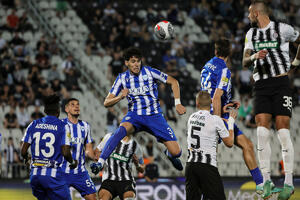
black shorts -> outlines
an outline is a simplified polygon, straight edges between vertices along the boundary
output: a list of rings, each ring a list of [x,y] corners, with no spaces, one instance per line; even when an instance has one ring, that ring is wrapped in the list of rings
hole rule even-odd
[[[123,181],[122,181],[104,180],[102,183],[100,188],[98,192],[102,189],[108,190],[111,194],[113,199],[118,196],[119,196],[120,199],[123,200],[123,195],[125,192],[132,191],[136,194],[135,187],[136,186],[135,182],[129,180]]]
[[[186,165],[185,171],[186,183],[186,200],[200,200],[202,195],[204,200],[225,200],[226,198],[224,190],[224,186],[217,168],[211,165],[202,163],[198,163],[188,162]]]
[[[291,117],[292,113],[292,94],[289,80],[288,76],[283,76],[281,77],[275,77],[257,81],[254,85],[254,107],[255,115],[262,113],[266,113],[270,114],[274,117],[280,115],[287,116]]]

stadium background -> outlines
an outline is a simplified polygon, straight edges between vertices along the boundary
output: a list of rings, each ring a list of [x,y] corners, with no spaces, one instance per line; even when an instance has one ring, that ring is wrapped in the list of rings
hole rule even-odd
[[[1,164],[0,199],[33,199],[28,181],[28,169],[23,165],[19,153],[24,128],[32,120],[38,117],[43,110],[42,97],[52,91],[59,93],[64,100],[72,96],[80,99],[81,109],[81,119],[88,121],[92,127],[92,136],[97,144],[107,131],[113,131],[126,111],[126,101],[112,109],[105,109],[102,103],[116,75],[123,70],[122,50],[129,46],[137,46],[143,50],[144,56],[143,62],[160,69],[178,79],[181,87],[181,101],[187,108],[187,114],[179,117],[175,112],[170,88],[160,84],[159,94],[163,111],[170,125],[175,131],[183,150],[182,160],[186,159],[186,150],[185,127],[187,118],[195,109],[194,97],[199,88],[200,71],[206,61],[213,56],[213,41],[222,36],[231,38],[233,50],[229,66],[232,71],[232,78],[234,90],[234,99],[242,101],[242,108],[239,113],[239,124],[244,132],[252,141],[256,148],[256,133],[253,122],[251,91],[251,71],[242,68],[241,63],[245,33],[249,29],[248,8],[250,1],[236,0],[199,0],[192,1],[178,0],[172,1],[162,0],[158,1],[96,0],[48,0],[1,0],[0,8],[0,131],[2,135],[1,152]],[[157,183],[147,183],[144,178],[140,178],[138,184],[139,199],[181,199],[184,192],[182,179],[183,173],[175,171],[162,153],[163,147],[154,142],[153,147],[147,143],[154,138],[140,132],[135,138],[143,145],[146,160],[154,163],[158,166],[160,178]],[[218,156],[219,170],[225,181],[226,192],[229,199],[251,199],[254,192],[254,186],[243,160],[241,151],[237,148],[227,149],[221,143]],[[291,86],[293,90],[293,118],[291,124],[291,133],[295,150],[295,177],[300,176],[300,110],[299,106],[300,84],[300,74],[298,69],[291,76]],[[274,19],[289,23],[299,30],[300,24],[300,0],[269,0]],[[170,42],[158,42],[153,35],[153,25],[162,20],[168,20],[174,25],[176,38]],[[272,173],[278,183],[282,184],[280,168],[281,150],[275,132],[272,138]],[[300,180],[295,178],[296,192],[292,199],[300,199]],[[295,57],[296,47],[291,44],[291,58]],[[96,184],[100,184],[99,177],[92,176]],[[61,118],[67,116],[62,112]]]

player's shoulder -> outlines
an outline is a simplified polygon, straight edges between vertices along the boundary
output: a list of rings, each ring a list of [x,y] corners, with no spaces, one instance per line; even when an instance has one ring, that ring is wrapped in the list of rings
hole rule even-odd
[[[284,31],[293,29],[292,25],[288,24],[284,22],[275,22],[273,23],[277,23],[281,30]]]
[[[79,118],[78,122],[81,126],[85,126],[89,127],[90,125],[88,122],[80,119]]]

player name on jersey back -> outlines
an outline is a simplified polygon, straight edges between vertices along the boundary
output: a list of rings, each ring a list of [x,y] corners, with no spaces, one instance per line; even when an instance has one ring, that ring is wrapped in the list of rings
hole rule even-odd
[[[44,129],[53,130],[57,131],[57,125],[47,124],[37,124],[35,127],[35,128],[40,129]]]

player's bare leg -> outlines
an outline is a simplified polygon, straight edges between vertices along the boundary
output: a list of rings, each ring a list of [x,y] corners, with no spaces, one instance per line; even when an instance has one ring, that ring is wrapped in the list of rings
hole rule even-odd
[[[261,194],[259,195],[263,194],[263,178],[259,169],[257,165],[254,151],[253,144],[243,133],[242,135],[238,135],[235,139],[235,144],[242,149],[244,161],[250,172],[252,177],[256,184],[256,193]]]
[[[243,153],[243,156],[245,163],[247,166],[249,170],[255,169],[257,167],[257,163],[256,162],[254,150],[253,143],[243,134],[236,137],[236,139],[235,144],[242,149]]]
[[[174,156],[175,156],[181,153],[181,150],[179,145],[177,141],[167,141],[163,142],[166,147],[171,155]]]
[[[165,153],[169,159],[172,163],[174,167],[178,170],[183,170],[183,167],[179,158],[181,156],[181,152],[182,152],[179,145],[177,141],[165,141],[163,142],[167,149],[165,152]]]
[[[94,192],[93,194],[89,194],[84,196],[84,199],[87,200],[96,200],[96,195]]]
[[[135,198],[135,193],[132,191],[128,191],[123,194],[123,199],[126,200],[134,200]]]
[[[98,194],[99,200],[111,200],[112,199],[112,195],[111,194],[108,190],[102,189],[98,192]]]
[[[278,199],[280,200],[284,200],[289,199],[290,196],[294,193],[293,178],[294,150],[292,142],[290,136],[290,130],[289,132],[290,124],[290,117],[288,116],[276,116],[275,121],[276,119],[276,128],[278,132],[278,138],[280,142],[282,151],[282,155],[284,166],[285,176],[284,187],[282,191],[280,193]]]

